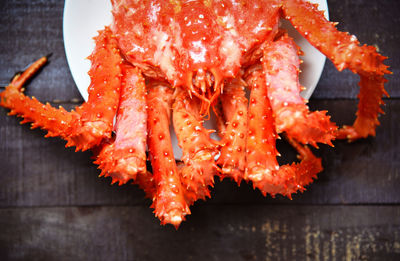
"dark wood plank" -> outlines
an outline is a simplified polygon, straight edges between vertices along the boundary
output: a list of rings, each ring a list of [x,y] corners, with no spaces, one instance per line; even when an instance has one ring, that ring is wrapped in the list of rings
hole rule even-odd
[[[144,201],[144,195],[140,190],[131,188],[134,186],[111,186],[109,180],[101,180],[97,177],[100,173],[92,163],[91,152],[75,153],[73,148],[65,149],[65,142],[59,139],[45,139],[43,136],[45,132],[39,130],[31,131],[28,125],[22,126],[18,124],[19,119],[6,116],[5,110],[1,107],[0,141],[0,153],[1,157],[0,164],[1,174],[0,202],[0,206],[9,206],[16,205],[20,206],[57,205],[90,205],[96,202],[103,204],[116,204],[138,203]]]
[[[295,196],[292,201],[284,198],[265,198],[246,183],[239,188],[230,181],[217,182],[211,201],[195,203],[192,213],[177,232],[171,227],[161,227],[149,208],[150,200],[145,200],[142,192],[134,186],[109,186],[109,180],[96,178],[99,172],[91,162],[90,153],[76,153],[71,149],[63,148],[65,143],[57,139],[44,139],[42,130],[31,131],[27,126],[20,126],[16,118],[6,116],[6,111],[0,107],[0,260],[215,260],[400,260],[400,196],[398,192],[400,185],[399,119],[400,103],[400,58],[400,36],[397,31],[400,24],[400,2],[395,0],[328,0],[331,20],[340,22],[339,29],[355,34],[361,42],[376,46],[385,55],[391,58],[386,62],[394,73],[386,87],[393,99],[388,100],[376,137],[349,144],[337,141],[334,149],[324,146],[316,153],[322,157],[325,170],[306,192]],[[51,63],[30,83],[27,93],[44,101],[81,99],[70,74],[65,57],[62,36],[62,23],[63,1],[19,0],[1,0],[0,8],[0,84],[5,84],[14,73],[42,55],[52,52]],[[314,109],[328,109],[334,120],[340,123],[351,123],[355,111],[354,98],[358,92],[358,78],[347,71],[339,73],[328,61],[310,105]],[[284,162],[292,161],[295,156],[289,147],[283,143],[279,146]],[[75,105],[67,103],[66,107],[71,108]]]
[[[20,1],[2,0],[0,3],[0,32],[0,84],[7,84],[9,80],[15,73],[42,56],[52,53],[51,62],[32,82],[27,91],[28,94],[36,96],[39,100],[46,101],[52,101],[56,99],[63,100],[70,100],[74,98],[81,98],[75,84],[72,79],[67,63],[64,50],[62,26],[63,11],[64,1],[53,0],[45,1],[36,0],[30,1]]]
[[[0,210],[0,254],[3,260],[28,260],[32,258],[42,260],[214,260],[390,260],[400,260],[400,206],[331,206],[327,207],[297,206],[232,206],[202,206],[194,208],[193,213],[181,226],[177,232],[172,226],[161,227],[149,209],[142,207],[25,208]]]
[[[110,186],[110,179],[97,178],[99,172],[91,162],[90,153],[76,153],[71,149],[64,149],[65,142],[55,138],[49,139],[43,138],[44,132],[38,130],[32,131],[26,125],[20,126],[16,117],[7,117],[4,109],[0,109],[0,170],[0,207],[19,206],[52,206],[129,204],[149,204],[143,197],[143,193],[134,186]],[[293,201],[280,197],[274,199],[262,197],[261,193],[252,189],[250,185],[243,183],[240,188],[230,181],[218,182],[213,192],[213,198],[206,204],[249,203],[327,204],[360,204],[373,203],[398,204],[400,200],[398,189],[400,185],[399,121],[400,99],[387,100],[386,115],[380,118],[382,125],[378,128],[376,138],[370,138],[350,144],[346,142],[335,142],[335,149],[324,145],[316,152],[323,160],[324,170],[305,193],[295,195]],[[355,100],[311,100],[311,109],[327,109],[335,121],[348,124],[353,121],[356,104]],[[293,151],[283,143],[279,148],[283,156],[283,161],[289,162],[295,158]]]

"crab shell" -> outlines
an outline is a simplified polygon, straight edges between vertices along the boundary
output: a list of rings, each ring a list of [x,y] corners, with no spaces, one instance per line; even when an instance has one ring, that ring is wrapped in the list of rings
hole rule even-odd
[[[256,58],[251,55],[258,49],[263,42],[272,40],[278,29],[279,10],[276,3],[266,5],[264,1],[255,0],[250,3],[229,1],[139,1],[127,0],[125,1],[113,1],[113,13],[114,21],[112,30],[118,39],[120,49],[128,61],[142,68],[144,73],[152,77],[156,76],[167,79],[174,86],[186,85],[192,74],[200,70],[215,72],[219,78],[233,78],[244,63],[252,63]]]

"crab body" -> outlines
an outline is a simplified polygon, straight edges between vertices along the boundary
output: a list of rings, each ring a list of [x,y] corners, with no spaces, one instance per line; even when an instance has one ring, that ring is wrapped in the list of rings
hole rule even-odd
[[[374,47],[360,45],[355,37],[336,30],[335,24],[327,21],[317,7],[303,0],[265,0],[247,1],[225,0],[193,0],[189,1],[161,0],[142,1],[132,0],[112,0],[113,23],[100,32],[95,39],[96,46],[90,58],[92,66],[89,72],[91,79],[88,101],[70,112],[43,104],[24,95],[22,85],[46,62],[46,58],[40,59],[20,75],[16,76],[1,96],[0,106],[11,109],[11,113],[24,117],[24,122],[32,122],[33,126],[48,130],[48,136],[59,136],[68,141],[67,146],[76,146],[77,150],[92,149],[102,176],[110,176],[113,182],[123,184],[132,181],[140,186],[152,200],[156,215],[163,224],[169,223],[178,226],[190,212],[189,208],[196,200],[208,198],[216,176],[231,178],[240,184],[242,180],[250,182],[264,194],[288,196],[305,188],[322,169],[321,160],[313,155],[308,145],[317,147],[317,143],[330,144],[334,138],[356,139],[375,134],[382,96],[386,94],[383,85],[386,81],[384,75],[390,73],[383,63],[384,57],[378,54]],[[300,50],[278,23],[281,18],[287,18],[300,33],[329,58],[339,70],[348,68],[361,76],[361,90],[359,108],[354,125],[337,128],[325,111],[310,112],[305,101],[300,95],[302,88],[299,83]],[[283,135],[298,152],[300,162],[280,166],[277,161],[276,139]],[[204,128],[203,123],[211,109],[216,113],[220,141],[210,139],[210,133],[215,131]],[[172,121],[183,154],[181,162],[175,163],[169,130]],[[147,158],[152,164],[151,172],[145,168]],[[250,98],[245,97],[245,89],[250,90]],[[146,157],[146,146],[150,152]]]
[[[192,76],[197,74],[200,79],[208,71],[215,73],[217,78],[222,79],[235,77],[242,64],[254,62],[250,54],[260,47],[261,43],[272,39],[278,30],[279,9],[277,4],[269,1],[252,1],[251,3],[231,1],[128,1],[113,1],[113,8],[114,22],[112,29],[118,39],[120,48],[128,61],[142,68],[143,72],[151,77],[156,73],[158,77],[165,78],[174,86],[188,86],[192,80]]]

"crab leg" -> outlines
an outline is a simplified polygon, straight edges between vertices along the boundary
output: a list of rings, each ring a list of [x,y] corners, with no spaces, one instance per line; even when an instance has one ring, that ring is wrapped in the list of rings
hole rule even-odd
[[[208,186],[213,186],[214,181],[214,177],[217,173],[218,168],[215,162],[215,157],[218,153],[218,143],[208,136],[213,130],[206,130],[202,125],[202,120],[199,116],[201,101],[194,97],[191,99],[186,92],[178,89],[175,102],[173,106],[173,121],[174,129],[177,135],[178,143],[181,148],[183,153],[182,160],[186,165],[181,168],[182,181],[188,190],[192,190],[199,197],[192,199],[193,202],[199,198],[203,198],[204,195],[209,195]]]
[[[286,132],[288,136],[304,144],[310,144],[317,147],[316,142],[325,143],[331,145],[331,140],[335,138],[336,131],[337,127],[330,120],[330,116],[326,115],[326,111],[320,111],[310,112],[304,100],[300,95],[301,87],[299,81],[299,71],[300,61],[298,55],[299,49],[291,38],[285,34],[279,40],[267,44],[264,50],[263,67],[265,74],[269,97],[271,101],[271,107],[275,114],[277,133]]]
[[[376,48],[371,46],[361,45],[355,36],[337,30],[334,23],[326,20],[322,12],[317,10],[317,6],[301,0],[287,0],[283,2],[282,9],[285,16],[306,39],[330,59],[338,70],[341,71],[347,68],[360,76],[360,90],[357,117],[353,126],[345,126],[338,131],[338,138],[347,138],[351,140],[369,136],[370,135],[374,136],[376,126],[379,125],[378,116],[382,111],[380,107],[384,103],[381,96],[388,95],[384,88],[384,84],[387,80],[383,76],[391,73],[383,62],[387,57],[382,56],[376,52]]]
[[[157,191],[154,181],[154,177],[152,173],[147,171],[147,172],[137,176],[136,180],[134,180],[134,183],[138,185],[145,192],[147,197],[153,199],[157,194],[156,195]],[[184,188],[183,189],[184,193],[184,198],[188,206],[192,205],[193,203],[199,199],[204,199],[205,201],[206,197],[210,197],[209,191],[207,190],[197,190],[197,193],[190,189],[189,190]],[[177,162],[178,173],[180,173],[181,174],[182,170],[185,166],[183,162],[179,162],[178,164]],[[181,181],[185,179],[181,176]],[[181,182],[184,183],[189,183],[187,182]]]
[[[143,190],[148,198],[153,199],[157,192],[156,185],[155,187],[154,181],[154,177],[152,173],[148,171],[140,175],[137,175],[136,180],[133,182],[136,184]]]
[[[247,108],[248,102],[245,96],[244,87],[246,83],[239,77],[224,86],[224,92],[221,94],[220,99],[222,105],[223,115],[227,123],[222,142],[224,145],[221,149],[221,153],[217,163],[222,166],[222,173],[224,176],[231,177],[239,184],[243,178],[246,166],[246,147],[247,125]]]
[[[178,162],[177,165],[179,174],[180,174],[182,186],[184,187],[184,197],[188,206],[190,206],[194,204],[197,200],[206,200],[207,197],[211,197],[210,192],[208,188],[199,184],[198,183],[196,188],[193,188],[193,185],[189,185],[193,183],[193,181],[188,174],[187,176],[186,172],[188,171],[188,169],[184,162]]]
[[[156,193],[153,199],[153,204],[156,216],[160,219],[162,224],[170,223],[177,228],[186,215],[191,213],[184,197],[184,188],[182,185],[175,161],[171,141],[169,130],[170,114],[173,97],[173,90],[165,84],[157,83],[153,82],[148,86],[147,103],[148,108],[147,110],[148,116],[147,120],[148,130],[148,145],[153,172],[154,183],[156,184]]]
[[[113,182],[119,182],[120,185],[126,183],[131,179],[135,180],[137,174],[141,174],[146,173],[146,147],[147,129],[146,94],[144,78],[139,70],[129,65],[123,65],[123,78],[120,101],[115,127],[116,136],[114,142],[105,144],[102,148],[95,162],[102,170],[101,176],[112,176]]]
[[[60,136],[67,139],[67,134],[71,131],[72,127],[68,123],[76,121],[79,116],[76,112],[72,111],[71,114],[61,107],[58,109],[54,108],[48,103],[44,105],[38,101],[35,97],[31,98],[28,97],[23,94],[24,89],[23,86],[29,78],[33,76],[43,65],[47,63],[47,57],[42,57],[31,65],[20,75],[16,75],[4,91],[0,93],[0,105],[11,110],[8,115],[17,115],[22,117],[25,119],[20,123],[32,122],[32,129],[34,128],[41,127],[48,130],[46,137]]]
[[[4,92],[0,94],[0,105],[7,108],[11,109],[10,115],[18,115],[24,118],[23,123],[32,122],[32,128],[39,127],[48,131],[47,137],[59,136],[67,141],[67,146],[76,146],[76,150],[85,150],[97,145],[105,138],[109,138],[112,130],[112,124],[117,108],[119,97],[120,77],[121,71],[120,66],[122,62],[117,46],[116,40],[112,37],[110,29],[106,27],[95,39],[96,43],[95,49],[89,58],[92,64],[89,74],[91,78],[91,83],[88,90],[89,94],[89,100],[74,111],[68,112],[61,107],[58,109],[54,108],[49,104],[42,104],[35,98],[30,98],[24,95],[22,86],[29,77],[42,66],[46,59],[42,58],[27,69],[27,71],[20,76],[16,76]]]
[[[278,193],[289,197],[298,190],[303,190],[304,186],[312,182],[312,178],[315,178],[317,173],[322,171],[321,160],[315,157],[307,147],[300,145],[292,139],[289,140],[299,152],[301,162],[297,164],[279,166],[276,157],[278,153],[276,149],[276,141],[277,135],[275,130],[273,113],[268,96],[268,91],[262,71],[256,70],[249,75],[247,80],[251,89],[248,117],[248,130],[246,155],[247,165],[247,169],[245,179],[253,182],[253,186],[258,188],[265,195],[268,193],[274,196]]]
[[[216,103],[212,106],[212,110],[213,110],[216,117],[215,122],[216,120],[217,133],[219,137],[223,138],[226,132],[226,122],[225,117],[223,114],[222,104],[221,99],[218,99]]]

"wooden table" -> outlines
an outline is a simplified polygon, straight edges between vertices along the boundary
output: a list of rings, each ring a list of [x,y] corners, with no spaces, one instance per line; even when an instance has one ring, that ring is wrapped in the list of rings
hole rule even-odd
[[[293,199],[264,197],[244,182],[239,188],[230,181],[217,182],[211,200],[197,203],[192,208],[192,213],[177,231],[171,226],[161,226],[149,207],[150,203],[136,186],[110,186],[110,179],[98,178],[99,171],[92,163],[90,152],[78,153],[64,147],[65,142],[55,138],[43,139],[44,132],[39,130],[31,131],[28,125],[19,126],[20,119],[6,116],[6,110],[0,107],[0,255],[2,260],[124,260],[380,260],[400,260],[400,124],[400,90],[399,86],[400,60],[400,35],[398,31],[400,24],[400,2],[396,0],[328,0],[331,20],[340,22],[338,28],[355,34],[361,42],[376,46],[385,55],[391,57],[387,62],[393,72],[386,87],[391,96],[386,101],[385,112],[375,138],[370,138],[352,143],[337,141],[334,149],[323,145],[317,154],[323,159],[324,170],[306,192],[294,195]],[[64,53],[62,30],[63,1],[53,0],[1,0],[0,5],[0,83],[6,83],[13,74],[40,56],[52,52],[51,63],[28,85],[27,94],[36,96],[39,100],[59,103],[70,110],[82,99],[71,77]],[[310,102],[311,109],[327,109],[335,122],[350,124],[356,109],[357,77],[348,72],[338,73],[331,63],[327,62],[320,82]],[[280,150],[287,152],[286,144],[280,144]]]

